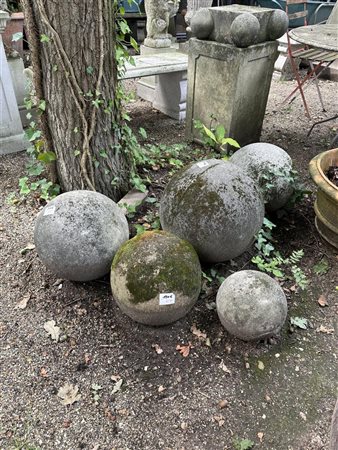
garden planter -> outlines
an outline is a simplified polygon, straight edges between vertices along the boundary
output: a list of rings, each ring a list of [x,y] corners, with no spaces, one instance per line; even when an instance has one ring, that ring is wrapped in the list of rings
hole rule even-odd
[[[12,36],[17,33],[23,33],[24,17],[23,12],[11,13],[11,20],[7,24],[6,28],[2,36],[6,52],[10,50],[14,50],[18,52],[22,58],[23,56],[23,38],[15,42],[12,42]]]
[[[314,207],[316,215],[315,223],[318,231],[325,240],[338,249],[338,187],[333,184],[326,176],[327,171],[330,166],[338,166],[338,148],[321,153],[311,160],[309,167],[311,176],[318,188],[317,192],[317,196]]]

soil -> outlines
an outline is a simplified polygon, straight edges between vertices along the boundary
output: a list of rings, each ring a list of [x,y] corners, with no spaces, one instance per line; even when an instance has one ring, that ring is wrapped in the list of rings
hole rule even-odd
[[[334,184],[338,187],[338,166],[330,166],[328,169],[327,174],[327,178]]]
[[[42,204],[32,196],[16,206],[6,200],[17,189],[19,178],[25,175],[26,153],[5,156],[0,159],[1,214],[0,218],[1,266],[0,305],[0,396],[0,449],[117,450],[168,449],[203,450],[246,449],[244,438],[251,440],[256,450],[328,450],[330,423],[337,395],[337,324],[338,303],[337,252],[319,236],[314,225],[313,194],[282,217],[269,217],[277,225],[275,246],[286,256],[293,250],[305,250],[301,265],[311,283],[305,291],[298,290],[289,280],[282,284],[288,300],[288,318],[300,317],[308,320],[307,330],[285,324],[280,338],[269,345],[262,342],[243,342],[227,334],[218,320],[214,302],[218,286],[217,281],[204,283],[204,289],[195,307],[186,317],[171,325],[159,328],[146,327],[132,321],[119,310],[112,298],[108,278],[86,283],[77,283],[58,279],[44,267],[33,249],[26,249],[33,240],[34,219]],[[308,174],[308,164],[312,157],[330,148],[338,127],[337,120],[316,126],[307,138],[311,122],[305,117],[300,99],[281,109],[279,105],[293,87],[293,82],[281,82],[276,78],[272,83],[261,140],[283,147],[290,155],[306,186],[315,190]],[[133,128],[145,127],[151,142],[170,144],[184,141],[184,126],[154,110],[149,103],[138,100],[129,105]],[[337,84],[322,80],[320,84],[327,110],[321,113],[314,86],[305,92],[313,114],[312,122],[337,114]],[[217,265],[216,269],[225,276],[243,268],[253,268],[250,261],[255,252],[254,247],[233,262]],[[65,407],[57,393],[67,382],[77,387],[81,398]],[[159,198],[169,174],[160,170],[150,192]],[[44,324],[52,319],[61,330],[60,342],[53,341],[44,329]],[[318,275],[313,267],[324,258],[328,268]],[[189,351],[185,357],[175,348],[179,345]],[[147,213],[145,205],[137,218]],[[206,334],[208,340],[195,330]],[[135,83],[127,83],[131,90]]]

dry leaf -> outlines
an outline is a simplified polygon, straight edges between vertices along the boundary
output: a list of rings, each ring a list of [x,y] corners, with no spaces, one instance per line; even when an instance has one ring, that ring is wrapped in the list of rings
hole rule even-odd
[[[211,343],[210,338],[207,338],[205,342],[205,345],[209,347],[211,347]]]
[[[306,415],[302,412],[300,412],[300,417],[305,421],[307,421],[307,419]]]
[[[325,296],[324,295],[320,295],[319,299],[317,300],[318,304],[322,307],[328,306],[328,304]]]
[[[47,333],[51,336],[51,339],[56,341],[57,342],[58,342],[60,335],[60,327],[56,326],[56,322],[53,320],[49,321],[48,321],[44,324],[44,328]]]
[[[223,424],[225,423],[224,417],[222,416],[213,416],[213,421],[216,421],[220,427],[224,425]]]
[[[191,327],[191,332],[196,336],[199,338],[204,339],[208,338],[207,337],[206,333],[201,332],[201,330],[197,329],[195,322]]]
[[[111,393],[112,395],[120,391],[121,388],[123,383],[123,379],[119,379],[121,380],[117,381]]]
[[[160,385],[158,389],[159,394],[160,393],[166,390],[166,388],[164,386]]]
[[[188,424],[186,422],[182,422],[181,424],[181,428],[182,430],[186,430],[188,428]]]
[[[40,371],[40,376],[43,377],[48,377],[48,374],[46,369],[45,368],[41,368]]]
[[[163,353],[163,349],[157,344],[153,344],[152,347],[156,352],[157,354],[161,354]]]
[[[189,342],[188,345],[178,345],[176,346],[176,350],[178,350],[181,354],[184,357],[188,357],[191,349],[192,347],[191,342]]]
[[[219,366],[225,373],[230,374],[231,374],[231,372],[224,363],[224,361],[222,360]]]
[[[122,378],[118,375],[112,375],[111,378],[112,381],[116,382],[120,380]]]
[[[27,306],[29,299],[30,301],[31,295],[30,293],[26,294],[25,294],[21,301],[16,304],[15,309],[25,309]]]
[[[333,334],[334,332],[334,328],[329,328],[322,325],[320,327],[316,329],[316,332],[319,332],[327,334]]]
[[[258,369],[263,370],[265,369],[264,363],[262,361],[258,361]]]
[[[259,439],[259,440],[262,444],[263,436],[264,438],[264,433],[262,432],[258,432],[257,435]]]
[[[89,354],[85,354],[84,356],[84,360],[86,365],[89,365],[91,361],[91,358]]]
[[[61,398],[61,403],[64,405],[69,405],[74,403],[75,402],[80,400],[82,394],[78,394],[78,386],[73,386],[72,384],[66,383],[65,384],[65,385],[60,388],[57,394],[57,396]]]
[[[219,408],[222,409],[228,406],[228,401],[224,399],[225,400],[221,400],[218,404]]]
[[[65,428],[69,428],[71,424],[71,420],[69,419],[65,419],[63,423],[63,427]]]

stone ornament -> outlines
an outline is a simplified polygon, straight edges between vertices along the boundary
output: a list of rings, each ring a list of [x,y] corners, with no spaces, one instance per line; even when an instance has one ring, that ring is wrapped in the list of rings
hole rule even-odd
[[[245,341],[258,340],[278,335],[287,317],[287,301],[283,290],[277,282],[266,274],[261,272],[250,270],[245,270],[236,272],[225,279],[218,291],[216,299],[216,306],[218,315],[221,322],[225,329],[231,334]]]
[[[258,188],[254,180],[233,163],[214,159],[209,159],[192,164],[172,177],[164,191],[160,204],[160,220],[163,229],[177,235],[191,243],[202,260],[212,263],[221,262],[235,258],[244,252],[252,243],[254,236],[261,227],[264,215],[264,205]]]
[[[155,48],[166,48],[171,46],[172,40],[172,36],[168,33],[169,21],[170,18],[176,15],[179,5],[178,0],[145,0],[145,11],[147,15],[147,23],[146,27],[147,31],[147,36],[144,42],[144,46]]]
[[[286,32],[288,27],[288,19],[287,15],[284,11],[258,7],[233,4],[228,6],[207,8],[201,8],[191,19],[190,29],[192,36],[197,38],[214,41],[221,43],[235,45],[236,47],[245,48],[249,46],[263,42],[276,40]]]
[[[169,233],[161,231],[150,231],[137,236],[122,245],[116,254],[112,264],[111,273],[111,285],[113,297],[122,311],[132,319],[145,325],[159,326],[171,323],[185,316],[197,301],[201,288],[201,269],[198,257],[192,246],[187,242]]]
[[[281,148],[272,144],[260,142],[247,145],[236,151],[229,160],[244,169],[257,183],[263,195],[266,209],[270,211],[275,211],[286,205],[293,192],[293,186],[291,185],[290,178],[292,175],[292,160],[288,153]]]
[[[36,221],[34,233],[34,239],[37,252],[42,262],[54,273],[60,278],[76,281],[87,281],[99,278],[109,272],[114,255],[123,242],[129,238],[129,230],[127,221],[122,211],[113,200],[99,193],[83,190],[65,192],[48,203],[39,214]]]

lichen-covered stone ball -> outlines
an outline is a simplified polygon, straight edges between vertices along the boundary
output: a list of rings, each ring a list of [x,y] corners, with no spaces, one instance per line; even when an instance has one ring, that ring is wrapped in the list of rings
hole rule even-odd
[[[279,9],[277,9],[273,11],[272,15],[271,15],[268,23],[267,32],[268,34],[267,39],[271,40],[275,40],[281,37],[287,30],[289,24],[289,20],[287,15],[284,10]]]
[[[229,260],[236,257],[245,251],[251,243],[255,234],[261,227],[264,215],[264,205],[259,190],[254,181],[240,168],[234,164],[220,160],[212,159],[192,164],[175,175],[167,185],[163,194],[160,205],[160,219],[163,229],[173,233],[191,243],[202,260],[213,263]]]
[[[37,252],[42,262],[60,278],[76,281],[87,281],[99,278],[109,272],[112,260],[117,250],[129,237],[129,230],[127,221],[121,209],[109,198],[97,192],[79,190],[65,193],[60,195],[48,203],[39,214],[36,220],[34,238]]]
[[[280,209],[287,203],[293,192],[293,187],[290,181],[290,177],[292,174],[292,160],[285,150],[279,147],[268,143],[254,143],[245,146],[235,152],[230,159],[230,161],[244,169],[251,177],[255,179],[259,186],[266,204],[266,209],[273,211]]]
[[[250,270],[245,270],[234,273],[225,279],[218,291],[216,299],[216,305],[219,318],[225,329],[231,334],[241,339],[246,341],[263,339],[278,334],[282,327],[287,316],[287,303],[285,295],[282,289],[277,282],[266,274],[261,272]]]
[[[237,47],[244,48],[254,44],[257,42],[258,37],[260,30],[260,24],[258,19],[252,14],[247,12],[237,16],[233,21],[230,28],[230,35],[232,40]]]
[[[213,17],[208,9],[204,8],[200,8],[200,9],[196,11],[191,19],[190,28],[191,32],[193,36],[199,39],[206,39],[211,33],[213,29],[214,25]]]
[[[201,269],[198,257],[193,247],[187,242],[170,233],[162,231],[150,231],[137,236],[122,245],[114,257],[111,270],[111,285],[113,297],[122,311],[135,321],[148,325],[159,326],[171,323],[183,317],[193,306],[198,298],[201,288]]]

